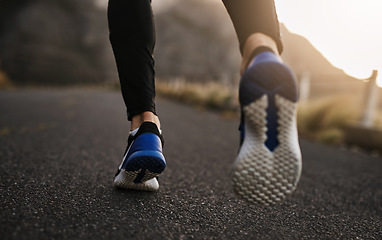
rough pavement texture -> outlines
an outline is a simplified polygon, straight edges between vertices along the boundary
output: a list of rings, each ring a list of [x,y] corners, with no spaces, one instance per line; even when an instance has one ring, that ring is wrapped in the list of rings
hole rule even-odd
[[[19,90],[0,92],[0,178],[1,224],[0,229],[1,239],[253,239],[382,239],[382,158],[321,145],[301,140],[304,162],[302,178],[295,194],[285,202],[273,207],[251,206],[235,197],[231,188],[230,169],[238,148],[238,121],[224,119],[215,114],[198,110],[162,99],[158,99],[158,107],[166,140],[165,151],[168,167],[160,178],[160,190],[155,193],[147,193],[115,189],[112,185],[113,177],[124,151],[128,129],[122,98],[118,92],[75,90]]]

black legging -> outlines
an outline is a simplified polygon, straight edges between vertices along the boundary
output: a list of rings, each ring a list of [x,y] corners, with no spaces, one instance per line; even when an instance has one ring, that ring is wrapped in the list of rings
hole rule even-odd
[[[108,13],[108,18],[110,34],[110,39],[116,61],[123,96],[127,109],[128,118],[130,121],[132,117],[146,111],[150,111],[156,114],[154,98],[155,98],[155,75],[153,53],[155,42],[155,32],[151,4],[151,0],[109,0]],[[282,50],[282,44],[280,38],[279,24],[275,9],[274,0],[222,0],[230,16],[235,28],[239,41],[241,52],[248,36],[257,32],[265,34],[274,39],[278,47],[280,54]]]

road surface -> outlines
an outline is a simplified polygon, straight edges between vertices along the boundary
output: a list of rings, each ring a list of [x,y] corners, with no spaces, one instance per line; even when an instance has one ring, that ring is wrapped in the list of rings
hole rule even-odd
[[[124,151],[128,129],[123,102],[119,92],[81,89],[53,90],[38,90],[0,91],[0,161],[1,239],[254,239],[382,239],[382,158],[365,153],[316,144],[305,140],[301,140],[304,163],[302,177],[297,190],[286,202],[272,207],[252,206],[236,198],[231,189],[230,169],[238,149],[238,119],[223,119],[219,115],[162,99],[158,99],[158,111],[162,120],[165,143],[165,154],[168,166],[160,179],[160,191],[153,193],[148,193],[115,189],[112,185],[113,177]]]

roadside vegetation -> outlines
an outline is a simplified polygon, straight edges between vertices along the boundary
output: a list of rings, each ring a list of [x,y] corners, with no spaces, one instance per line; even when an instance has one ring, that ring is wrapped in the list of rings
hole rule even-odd
[[[344,128],[349,124],[357,124],[362,114],[362,105],[350,94],[348,95],[330,96],[299,103],[297,119],[299,134],[306,138],[326,144],[339,145],[344,144],[345,136]],[[205,84],[199,83],[188,83],[181,81],[175,81],[171,82],[163,81],[158,81],[157,86],[158,95],[190,104],[200,109],[201,108],[211,109],[222,113],[226,116],[230,116],[239,117],[239,109],[237,91],[237,87],[228,87],[216,82],[209,82]],[[378,112],[375,117],[375,128],[382,131],[382,112]]]
[[[13,85],[9,79],[6,73],[0,69],[0,90],[7,89],[11,88]]]
[[[237,87],[228,87],[218,83],[209,81],[204,84],[202,83],[195,83],[183,81],[157,81],[156,88],[159,95],[183,102],[187,103],[199,108],[206,108],[219,111],[230,111],[234,112],[237,111]]]

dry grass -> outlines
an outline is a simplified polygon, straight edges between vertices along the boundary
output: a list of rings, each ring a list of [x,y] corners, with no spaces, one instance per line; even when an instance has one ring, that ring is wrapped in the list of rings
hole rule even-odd
[[[8,89],[12,87],[13,86],[7,75],[1,70],[0,71],[0,90],[4,89]]]
[[[237,99],[237,88],[225,86],[219,83],[213,82],[208,82],[204,84],[198,83],[186,82],[181,80],[179,81],[168,82],[162,81],[157,81],[156,88],[159,95],[165,96],[183,102],[196,106],[199,108],[206,108],[215,110],[228,111],[237,111],[238,107]]]
[[[362,104],[359,99],[350,94],[346,95],[331,96],[299,103],[298,114],[297,116],[299,133],[304,136],[322,143],[338,145],[344,143],[345,134],[343,129],[347,124],[351,124],[359,121],[362,114]],[[209,82],[205,84],[197,83],[192,83],[180,80],[172,82],[160,81],[157,82],[157,90],[158,94],[183,102],[193,105],[199,108],[207,108],[222,111],[225,115],[236,116],[239,108],[238,104],[237,87],[230,87],[222,85],[221,83]],[[375,117],[375,127],[382,130],[382,112],[378,112]]]
[[[299,133],[320,142],[331,144],[339,144],[343,143],[345,135],[343,128],[347,125],[359,122],[362,115],[362,109],[363,111],[362,103],[350,95],[343,95],[339,96],[333,96],[310,101],[299,104],[298,119],[298,123]],[[374,122],[376,128],[382,129],[382,113],[378,112],[375,117]]]

